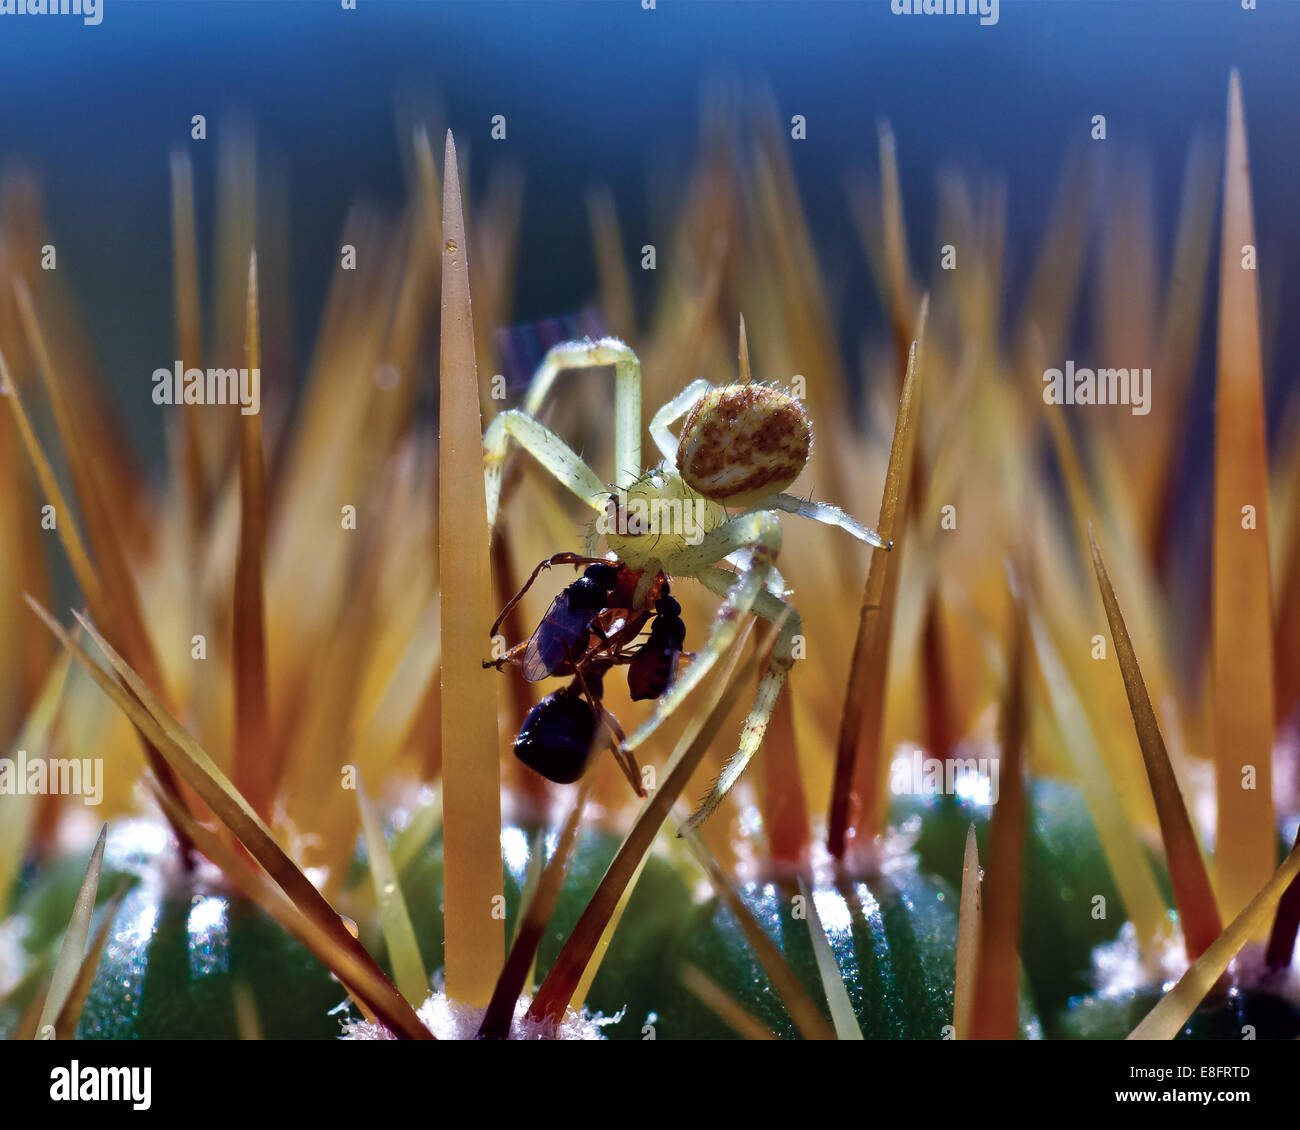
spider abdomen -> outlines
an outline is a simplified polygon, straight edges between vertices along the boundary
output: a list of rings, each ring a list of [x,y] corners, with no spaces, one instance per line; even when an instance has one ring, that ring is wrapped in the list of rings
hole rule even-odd
[[[681,431],[676,466],[687,484],[701,494],[728,507],[744,507],[788,487],[803,470],[810,452],[812,436],[810,421],[797,399],[765,384],[736,384],[711,389],[696,402]]]

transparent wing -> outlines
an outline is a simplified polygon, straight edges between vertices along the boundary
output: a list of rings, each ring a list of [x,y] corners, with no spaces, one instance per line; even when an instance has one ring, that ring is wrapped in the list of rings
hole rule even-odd
[[[537,682],[551,675],[571,654],[578,644],[582,642],[595,615],[595,610],[577,610],[570,608],[567,588],[556,597],[542,621],[528,642],[522,665],[524,677],[528,682]]]

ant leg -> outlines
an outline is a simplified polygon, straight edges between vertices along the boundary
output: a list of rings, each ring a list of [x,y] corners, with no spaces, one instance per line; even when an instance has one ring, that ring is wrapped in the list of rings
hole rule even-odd
[[[616,718],[608,711],[603,711],[607,725],[617,740],[611,744],[611,749],[622,770],[628,778],[637,796],[643,800],[647,795],[641,781],[641,772],[635,756],[625,745],[626,736]]]
[[[719,569],[714,571],[729,579],[725,601],[717,613],[706,645],[684,674],[680,675],[657,702],[654,712],[628,739],[627,748],[636,749],[700,683],[734,640],[742,620],[753,608],[760,594],[766,593],[765,583],[781,544],[781,528],[776,518],[765,512],[749,512],[724,522],[706,535],[697,546],[688,547],[674,554],[668,571],[683,576],[699,576],[710,571],[710,566],[744,546],[750,549],[748,566],[738,574]]]
[[[518,654],[526,648],[528,641],[524,641],[511,648],[499,658],[494,660],[482,660],[483,669],[494,668],[498,671],[502,670],[503,666],[509,663],[519,663]]]
[[[605,559],[579,555],[569,552],[556,554],[539,563],[523,586],[507,603],[489,630],[489,636],[495,636],[500,625],[505,618],[531,587],[542,571],[556,565],[564,565],[571,564],[576,566],[603,563]]]
[[[637,796],[643,800],[646,794],[641,784],[639,770],[631,752],[624,748],[625,735],[617,720],[609,711],[605,710],[601,701],[592,694],[580,667],[575,669],[575,676],[585,698],[610,738],[610,745],[615,757]]]
[[[624,657],[623,649],[636,640],[643,626],[651,618],[648,612],[635,614],[620,627],[606,636],[594,624],[590,630],[601,639],[600,644],[594,645],[588,653],[589,658],[600,656],[608,657],[613,663],[630,662],[630,657]]]
[[[771,622],[782,625],[767,667],[760,681],[755,699],[743,728],[738,749],[726,763],[717,781],[695,812],[681,825],[679,833],[683,835],[696,828],[714,812],[742,774],[761,745],[777,702],[794,662],[795,641],[802,631],[800,618],[793,606],[769,592],[763,592],[755,602],[754,613]],[[725,595],[728,573],[719,569],[699,578],[708,587]]]
[[[682,391],[655,412],[649,427],[650,433],[663,458],[670,464],[675,464],[679,441],[670,430],[670,425],[689,413],[696,403],[711,387],[708,381],[699,379],[692,382]]]

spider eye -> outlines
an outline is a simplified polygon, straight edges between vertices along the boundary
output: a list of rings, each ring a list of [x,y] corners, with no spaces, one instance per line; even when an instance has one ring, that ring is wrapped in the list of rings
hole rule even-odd
[[[695,405],[682,428],[676,464],[685,482],[695,491],[726,506],[746,506],[788,487],[802,471],[811,449],[811,423],[799,402],[784,392],[762,385],[731,385],[709,390]]]

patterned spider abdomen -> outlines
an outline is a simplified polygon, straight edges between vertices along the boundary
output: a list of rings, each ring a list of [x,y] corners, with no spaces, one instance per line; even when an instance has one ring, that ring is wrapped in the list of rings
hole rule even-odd
[[[742,384],[710,389],[694,406],[684,424],[678,445],[677,467],[686,483],[704,496],[729,507],[746,507],[789,486],[798,476],[807,462],[812,441],[811,423],[797,399],[766,385]]]

